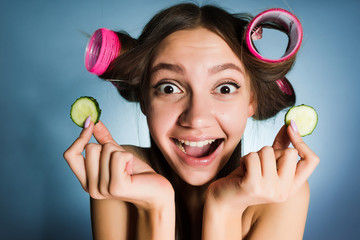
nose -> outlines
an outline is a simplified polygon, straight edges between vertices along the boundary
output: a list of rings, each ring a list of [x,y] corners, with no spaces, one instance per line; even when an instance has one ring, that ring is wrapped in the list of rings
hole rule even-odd
[[[210,99],[208,99],[203,95],[196,95],[192,94],[189,98],[185,105],[184,110],[179,117],[178,122],[181,126],[189,128],[198,129],[207,128],[211,126],[215,122],[215,118],[211,104]]]

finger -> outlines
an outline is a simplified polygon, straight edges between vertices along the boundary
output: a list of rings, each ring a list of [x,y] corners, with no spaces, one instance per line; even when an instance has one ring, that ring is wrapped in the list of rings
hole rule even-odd
[[[88,143],[89,142],[92,135],[93,127],[93,123],[90,123],[89,127],[83,129],[78,139],[75,140],[73,144],[69,147],[69,149],[64,152],[64,158],[75,175],[78,179],[85,191],[87,191],[87,184],[86,175],[85,164],[85,160],[82,154],[83,151],[85,147]]]
[[[260,179],[262,176],[261,166],[260,159],[258,153],[257,153],[251,152],[253,153],[250,153],[244,157],[243,156],[242,160],[245,166],[246,171],[245,174],[244,178],[253,178]]]
[[[104,124],[100,121],[95,125],[94,129],[93,134],[95,138],[98,142],[98,143],[104,145],[102,144],[108,143],[110,142],[115,144],[118,145],[111,135],[109,131]]]
[[[275,156],[273,148],[266,146],[268,147],[264,147],[258,152],[260,159],[262,174],[263,177],[269,177],[277,175],[277,169]]]
[[[94,125],[91,121],[90,124],[88,128],[83,128],[79,136],[69,148],[66,152],[65,152],[68,157],[71,157],[75,155],[81,155],[82,151],[83,152],[86,145],[90,140],[93,133]]]
[[[105,196],[110,194],[109,193],[109,189],[110,173],[110,162],[111,154],[116,151],[119,151],[119,146],[112,143],[107,143],[103,145],[102,150],[100,156],[100,163],[99,190],[101,194]]]
[[[287,130],[286,125],[283,125],[281,129],[279,131],[273,143],[273,148],[276,150],[280,149],[284,149],[288,147],[290,143],[290,141],[289,137],[287,133]]]
[[[95,144],[96,143],[91,143],[86,146],[85,153],[85,164],[87,180],[87,185],[88,191],[91,197],[95,199],[102,199],[98,186],[99,186],[99,166],[100,156],[102,148],[101,145]]]
[[[132,161],[133,155],[127,152],[116,151],[111,154],[110,165],[110,174],[109,191],[111,195],[123,198],[125,201],[127,197],[132,195],[131,191],[132,189],[130,185],[131,183],[131,177],[129,173],[127,171],[127,165]]]
[[[297,129],[296,123],[292,120],[290,125],[287,130],[289,136],[292,144],[297,151],[301,159],[300,160],[297,164],[297,167],[295,175],[295,180],[298,187],[302,186],[302,185],[312,173],[320,161],[318,157],[304,142]]]
[[[298,156],[298,151],[293,148],[289,148],[284,150],[279,150],[275,153],[277,160],[278,174],[280,178],[287,179],[293,179],[295,174],[297,164]]]

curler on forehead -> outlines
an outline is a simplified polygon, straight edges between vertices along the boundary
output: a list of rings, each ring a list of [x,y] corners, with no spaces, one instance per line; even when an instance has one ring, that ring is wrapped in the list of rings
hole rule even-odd
[[[112,31],[105,28],[100,29],[96,30],[89,41],[85,51],[85,65],[87,70],[91,73],[95,74],[99,76],[103,74],[107,69],[112,61],[120,54],[121,47],[121,43],[116,33]]]
[[[302,41],[303,35],[302,27],[300,22],[295,15],[283,9],[277,8],[273,8],[275,9],[270,9],[263,12],[254,17],[252,21],[248,24],[246,35],[246,43],[250,51],[254,56],[263,61],[271,63],[276,63],[288,60],[290,58],[297,52],[300,47]],[[253,43],[252,37],[252,33],[256,30],[263,25],[270,24],[274,24],[274,23],[283,27],[289,39],[289,43],[287,48],[284,54],[281,58],[277,59],[273,59],[267,58],[261,55],[256,49]]]

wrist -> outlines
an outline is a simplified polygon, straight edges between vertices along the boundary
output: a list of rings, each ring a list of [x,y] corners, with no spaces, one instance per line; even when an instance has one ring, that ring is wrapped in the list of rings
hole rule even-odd
[[[145,231],[138,233],[138,239],[170,239],[170,240],[175,238],[175,203],[173,198],[172,201],[167,202],[167,204],[161,204],[154,206],[150,208],[144,208],[138,207],[138,219],[139,229],[144,229]]]
[[[203,221],[203,239],[209,240],[222,239],[242,239],[242,216],[247,207],[240,207],[235,208],[227,203],[214,198],[211,196],[207,196],[205,202],[204,206]]]
[[[207,190],[205,197],[205,202],[210,208],[211,209],[216,209],[224,213],[233,213],[242,214],[246,209],[249,205],[245,202],[247,201],[242,201],[241,195],[234,193],[234,191],[225,190],[220,186],[213,184],[211,184]]]
[[[242,215],[247,208],[248,206],[244,204],[239,204],[239,202],[237,201],[231,201],[231,199],[221,198],[222,199],[217,198],[212,195],[206,195],[204,207],[204,212],[205,210],[207,211],[213,215],[217,215],[217,217],[226,218],[241,218]]]

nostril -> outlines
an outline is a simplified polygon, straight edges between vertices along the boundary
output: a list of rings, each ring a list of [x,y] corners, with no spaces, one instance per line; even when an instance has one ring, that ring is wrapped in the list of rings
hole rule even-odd
[[[187,127],[197,129],[202,128],[206,128],[211,127],[214,121],[214,116],[206,109],[202,109],[204,110],[199,109],[198,111],[187,111],[181,114],[178,119],[178,125],[182,126],[183,127]]]

